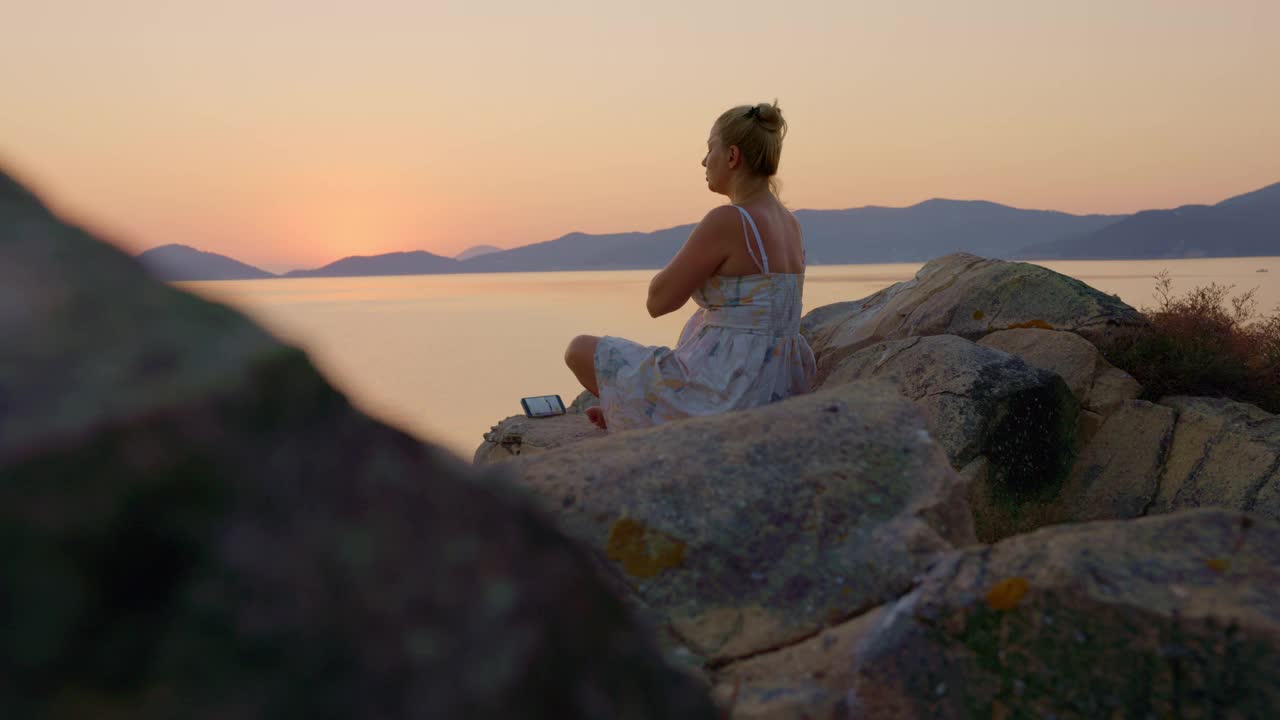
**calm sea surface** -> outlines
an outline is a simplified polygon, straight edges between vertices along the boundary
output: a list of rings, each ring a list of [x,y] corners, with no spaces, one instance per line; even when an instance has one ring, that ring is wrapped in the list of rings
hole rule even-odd
[[[576,334],[619,335],[647,344],[673,344],[694,305],[655,320],[648,317],[643,304],[653,270],[625,271],[293,279],[179,283],[183,287],[241,309],[285,340],[304,347],[322,371],[362,409],[433,442],[444,445],[468,460],[492,423],[521,411],[519,398],[530,395],[559,394],[567,404],[582,390],[561,359],[567,342]],[[1280,305],[1280,257],[1143,261],[1047,261],[1038,263],[1083,281],[1138,307],[1153,305],[1154,274],[1168,269],[1177,293],[1212,282],[1234,285],[1238,291],[1257,287],[1260,310],[1270,311]],[[814,266],[807,271],[804,311],[830,303],[862,298],[892,283],[911,278],[921,264]]]

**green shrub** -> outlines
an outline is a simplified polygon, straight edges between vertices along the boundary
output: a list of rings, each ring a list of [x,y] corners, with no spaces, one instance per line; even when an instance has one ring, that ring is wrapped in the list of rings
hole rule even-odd
[[[1280,307],[1271,316],[1259,316],[1255,289],[1232,297],[1233,286],[1215,283],[1196,288],[1181,296],[1172,294],[1172,281],[1166,270],[1155,276],[1157,307],[1140,309],[1148,322],[1146,329],[1102,348],[1107,360],[1134,376],[1143,386],[1143,399],[1155,400],[1168,395],[1221,396],[1256,405],[1272,413],[1280,413]]]

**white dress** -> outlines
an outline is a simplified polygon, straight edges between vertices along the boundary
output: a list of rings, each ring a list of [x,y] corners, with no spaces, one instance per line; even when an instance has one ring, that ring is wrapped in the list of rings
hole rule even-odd
[[[699,307],[687,322],[674,349],[663,346],[645,346],[623,338],[608,336],[600,338],[594,357],[601,408],[610,432],[658,424],[670,420],[759,406],[811,390],[816,373],[813,351],[799,333],[804,273],[770,273],[760,234],[748,211],[735,205],[741,214],[747,248],[761,273],[743,276],[712,275],[691,297]],[[759,257],[753,252],[748,225],[759,249]]]

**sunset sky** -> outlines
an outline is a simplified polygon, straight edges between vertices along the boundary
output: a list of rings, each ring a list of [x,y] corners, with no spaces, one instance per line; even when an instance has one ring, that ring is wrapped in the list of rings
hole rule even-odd
[[[232,0],[204,3],[151,0],[40,0],[7,7],[0,25],[0,163],[65,212],[134,251],[176,241],[274,270],[317,266],[347,255],[418,249],[450,255],[476,243],[514,247],[571,232],[646,231],[694,221],[722,199],[707,192],[700,164],[710,123],[728,106],[778,98],[791,127],[780,168],[784,199],[793,209],[912,204],[931,197],[990,200],[1019,207],[1113,213],[1223,199],[1280,180],[1280,3],[1275,0],[1004,0],[860,2],[557,1],[511,2]]]

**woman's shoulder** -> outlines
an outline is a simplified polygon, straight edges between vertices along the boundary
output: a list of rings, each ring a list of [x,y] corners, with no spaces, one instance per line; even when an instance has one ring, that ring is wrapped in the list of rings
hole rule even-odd
[[[704,215],[702,223],[727,224],[731,221],[735,223],[740,221],[740,207],[732,204],[723,204],[712,208]]]
[[[699,224],[701,228],[714,231],[728,231],[735,233],[748,221],[760,228],[762,233],[766,227],[785,227],[798,234],[801,230],[800,222],[793,212],[778,202],[776,205],[751,208],[732,204],[722,204],[710,209]]]
[[[725,204],[710,209],[696,227],[693,234],[707,237],[722,238],[726,235],[732,233],[742,221],[739,211],[735,205]]]

